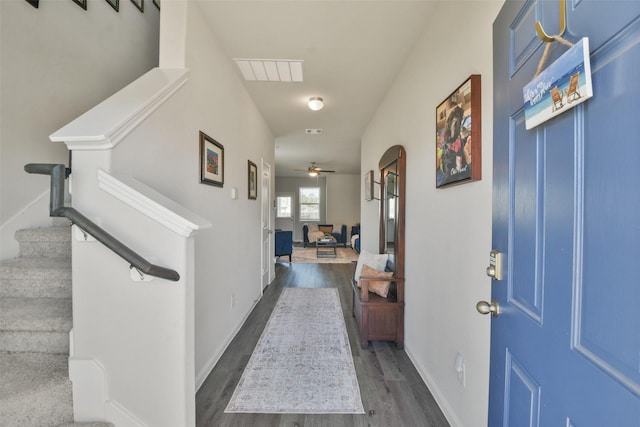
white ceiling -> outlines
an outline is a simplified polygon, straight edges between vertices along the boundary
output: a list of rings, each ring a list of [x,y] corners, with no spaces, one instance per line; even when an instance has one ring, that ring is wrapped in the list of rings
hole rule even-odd
[[[304,82],[293,83],[245,81],[245,86],[276,137],[276,176],[296,176],[295,169],[306,169],[312,161],[325,169],[335,170],[341,174],[360,174],[360,137],[424,28],[434,0],[377,0],[298,0],[276,1],[268,0],[246,1],[205,0],[199,3],[217,38],[230,58],[269,59],[290,59],[303,60]],[[312,95],[324,98],[325,108],[315,113],[305,105]],[[309,128],[321,128],[325,132],[321,135],[307,135],[304,131]]]

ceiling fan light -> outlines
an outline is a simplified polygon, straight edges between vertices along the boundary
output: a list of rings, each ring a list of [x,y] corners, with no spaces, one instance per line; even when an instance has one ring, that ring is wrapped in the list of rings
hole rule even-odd
[[[323,99],[320,97],[311,97],[309,100],[308,105],[310,109],[314,111],[318,111],[322,109],[324,105],[323,103]]]
[[[308,173],[309,176],[314,177],[318,175],[318,172],[314,170],[310,171]]]

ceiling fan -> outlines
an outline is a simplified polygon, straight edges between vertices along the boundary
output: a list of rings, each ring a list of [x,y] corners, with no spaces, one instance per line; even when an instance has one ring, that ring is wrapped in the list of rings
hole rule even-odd
[[[337,172],[333,170],[328,170],[321,168],[316,165],[316,162],[310,162],[311,165],[305,170],[295,170],[298,172],[305,172],[310,176],[317,176],[321,174],[328,173],[333,173]]]

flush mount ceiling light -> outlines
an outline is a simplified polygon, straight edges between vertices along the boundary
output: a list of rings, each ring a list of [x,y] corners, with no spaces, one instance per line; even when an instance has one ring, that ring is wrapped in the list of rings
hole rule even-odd
[[[310,109],[314,111],[318,111],[322,109],[324,105],[323,103],[323,99],[320,97],[311,97],[309,100],[308,105]]]

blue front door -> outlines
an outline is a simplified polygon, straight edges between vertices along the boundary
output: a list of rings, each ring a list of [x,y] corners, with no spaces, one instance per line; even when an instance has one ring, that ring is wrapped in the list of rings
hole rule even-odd
[[[502,280],[492,280],[492,298],[500,305],[501,315],[492,318],[489,426],[640,426],[640,1],[567,0],[565,38],[573,42],[589,36],[594,95],[591,99],[529,131],[525,130],[522,89],[534,76],[545,47],[533,28],[538,19],[548,34],[556,34],[560,26],[560,1],[507,1],[494,23],[494,127],[493,248],[504,254],[506,266]],[[555,41],[546,62],[547,66],[568,49]]]

